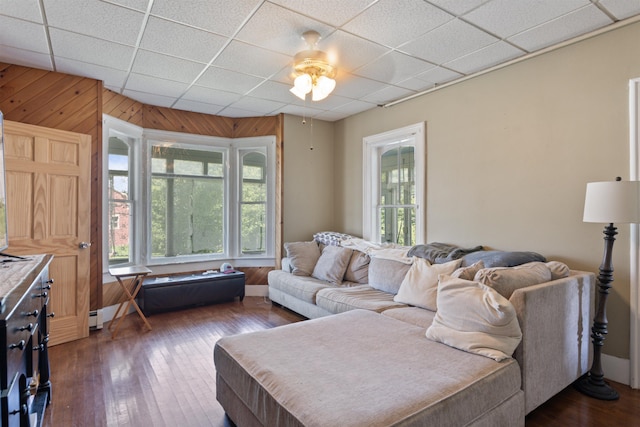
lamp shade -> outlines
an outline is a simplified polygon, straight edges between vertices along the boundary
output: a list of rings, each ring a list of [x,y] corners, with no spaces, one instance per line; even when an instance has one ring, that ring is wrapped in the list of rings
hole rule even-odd
[[[584,222],[601,223],[640,223],[640,181],[609,181],[605,182],[595,182],[587,184],[583,220]]]

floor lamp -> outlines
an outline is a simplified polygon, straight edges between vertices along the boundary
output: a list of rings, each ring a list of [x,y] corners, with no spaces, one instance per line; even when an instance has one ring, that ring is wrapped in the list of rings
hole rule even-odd
[[[640,223],[640,181],[623,181],[618,177],[616,181],[587,183],[583,222],[609,224],[604,227],[604,254],[597,280],[599,288],[596,310],[592,328],[593,358],[590,371],[576,382],[575,387],[581,392],[589,396],[603,400],[617,400],[619,395],[604,379],[604,375],[601,363],[601,351],[604,344],[605,337],[608,332],[607,327],[606,304],[613,277],[612,252],[617,230],[613,223]]]

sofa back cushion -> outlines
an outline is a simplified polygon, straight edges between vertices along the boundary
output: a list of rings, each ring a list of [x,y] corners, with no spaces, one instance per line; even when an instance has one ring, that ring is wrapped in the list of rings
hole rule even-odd
[[[312,276],[318,279],[326,281],[339,286],[341,284],[353,252],[351,249],[347,249],[339,246],[325,246],[322,251],[320,256],[313,270]]]
[[[369,286],[375,289],[396,295],[403,280],[411,265],[401,262],[383,258],[372,257],[369,266],[368,278],[369,280]]]
[[[320,250],[317,243],[314,240],[309,242],[289,242],[284,244],[285,250],[289,259],[292,270],[292,274],[300,276],[311,276],[318,260],[320,256]]]
[[[494,289],[507,299],[509,299],[514,291],[521,288],[538,284],[550,281],[552,277],[551,270],[543,262],[533,262],[514,267],[504,267],[486,268],[478,271],[474,277],[474,281],[487,285]]]

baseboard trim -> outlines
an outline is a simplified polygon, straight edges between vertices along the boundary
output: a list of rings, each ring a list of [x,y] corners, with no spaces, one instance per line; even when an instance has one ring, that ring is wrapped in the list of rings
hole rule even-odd
[[[602,353],[601,357],[602,367],[604,372],[605,378],[622,384],[629,385],[630,383],[630,359],[624,359]]]

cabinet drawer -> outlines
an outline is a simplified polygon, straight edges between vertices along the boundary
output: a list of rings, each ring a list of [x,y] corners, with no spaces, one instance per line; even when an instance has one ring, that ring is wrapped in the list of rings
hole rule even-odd
[[[28,292],[7,321],[6,337],[7,353],[7,373],[19,371],[23,371],[25,360],[24,355],[25,351],[31,351],[32,339],[31,341],[32,334],[38,330],[38,325],[41,307],[41,298],[38,292],[37,296],[32,295],[32,292]]]
[[[7,426],[12,427],[19,427],[21,420],[21,402],[20,397],[21,393],[20,388],[20,374],[16,374],[12,379],[6,394],[3,394],[1,408],[2,406],[3,420],[3,426],[5,421],[7,422]]]

